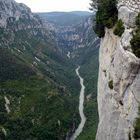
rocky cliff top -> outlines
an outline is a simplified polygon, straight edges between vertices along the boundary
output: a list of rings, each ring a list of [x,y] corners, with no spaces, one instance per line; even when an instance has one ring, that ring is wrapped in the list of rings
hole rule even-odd
[[[139,11],[140,13],[140,1],[138,0],[119,0],[119,5],[122,5],[120,6],[125,5],[126,6],[131,10],[138,13]]]
[[[128,28],[135,27],[135,18],[140,11],[140,0],[119,0],[118,5],[119,18],[120,20],[121,18],[124,23],[127,29]]]

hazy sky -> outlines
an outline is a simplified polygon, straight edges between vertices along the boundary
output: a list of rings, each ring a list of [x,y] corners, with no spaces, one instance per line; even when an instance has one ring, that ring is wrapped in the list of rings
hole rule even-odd
[[[53,11],[76,11],[74,10],[88,11],[90,6],[89,7],[90,0],[16,0],[17,2],[21,2],[25,4],[30,7],[33,12],[46,12],[50,11],[48,12]]]

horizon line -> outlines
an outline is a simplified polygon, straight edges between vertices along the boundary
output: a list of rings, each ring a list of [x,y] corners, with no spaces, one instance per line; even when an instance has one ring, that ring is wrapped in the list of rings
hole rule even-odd
[[[35,12],[31,11],[34,13],[46,13],[59,12],[69,13],[70,12],[86,12],[93,13],[95,11],[90,11],[86,10],[88,11],[84,10],[73,10],[71,11],[48,11],[44,12],[46,11],[39,12]]]

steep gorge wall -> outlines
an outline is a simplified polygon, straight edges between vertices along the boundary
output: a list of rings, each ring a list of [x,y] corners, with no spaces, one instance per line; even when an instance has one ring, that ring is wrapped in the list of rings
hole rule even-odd
[[[118,4],[119,17],[124,23],[125,27],[125,31],[121,38],[114,35],[112,29],[106,29],[105,37],[101,40],[100,55],[99,61],[100,63],[99,69],[98,90],[98,100],[99,120],[99,124],[97,133],[96,140],[134,140],[133,135],[135,120],[137,116],[139,103],[140,103],[140,60],[133,54],[131,50],[130,41],[133,35],[131,34],[135,27],[135,19],[140,11],[140,0],[120,0]],[[108,88],[111,81],[113,85],[113,89]]]

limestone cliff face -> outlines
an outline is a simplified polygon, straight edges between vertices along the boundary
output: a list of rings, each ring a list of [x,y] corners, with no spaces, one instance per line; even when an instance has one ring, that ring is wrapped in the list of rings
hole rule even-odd
[[[101,42],[100,53],[100,59],[99,57],[100,65],[99,69],[98,90],[98,100],[99,120],[99,124],[97,133],[96,140],[133,140],[133,133],[135,121],[138,112],[138,108],[140,101],[140,60],[132,53],[130,43],[132,36],[131,34],[135,27],[135,18],[140,11],[140,0],[120,0],[118,4],[119,18],[121,18],[125,25],[125,31],[121,38],[114,35],[112,29],[106,29],[106,33],[104,37]],[[113,84],[113,89],[110,89],[108,84],[111,80]]]
[[[26,29],[33,28],[40,28],[41,26],[40,19],[35,16],[27,6],[21,3],[18,3],[13,0],[0,0],[0,27],[3,28],[8,28],[8,23],[11,23],[16,22],[17,25],[17,29],[23,29],[28,28]],[[26,24],[23,24],[23,20],[24,22]],[[28,21],[28,26],[27,24]]]

